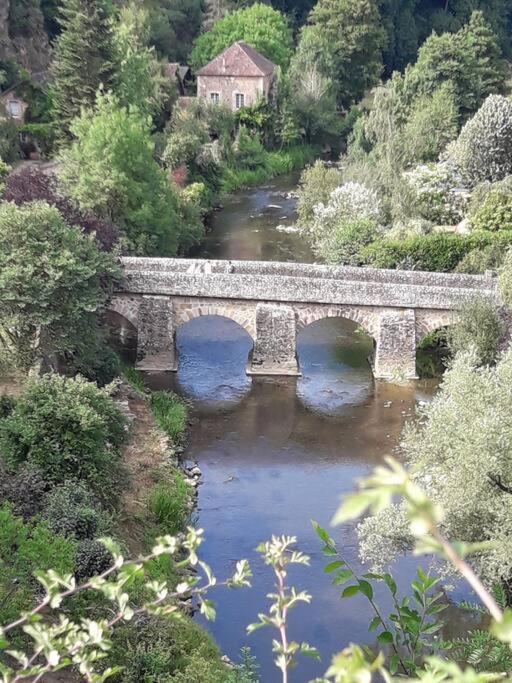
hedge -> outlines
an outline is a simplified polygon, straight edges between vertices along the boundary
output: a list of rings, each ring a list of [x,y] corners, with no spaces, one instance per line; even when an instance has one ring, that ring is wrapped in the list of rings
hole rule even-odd
[[[454,270],[459,262],[470,252],[475,249],[480,249],[492,244],[504,249],[512,245],[512,230],[495,233],[484,231],[480,231],[465,235],[450,233],[441,233],[398,240],[382,238],[363,248],[360,253],[362,263],[377,268],[404,268],[428,271],[449,272]]]

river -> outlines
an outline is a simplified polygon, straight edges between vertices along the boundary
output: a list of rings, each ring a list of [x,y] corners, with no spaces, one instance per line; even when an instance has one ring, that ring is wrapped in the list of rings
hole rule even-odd
[[[153,387],[170,387],[193,401],[193,425],[186,457],[198,462],[203,474],[196,520],[207,536],[200,554],[219,577],[227,577],[238,558],[248,558],[254,571],[252,590],[235,591],[219,588],[211,592],[218,612],[216,621],[207,625],[223,652],[236,661],[241,647],[249,646],[259,662],[262,683],[274,683],[281,679],[272,663],[271,640],[274,634],[265,628],[247,637],[246,624],[257,620],[257,614],[268,609],[267,593],[272,591],[273,577],[254,549],[273,534],[296,534],[300,549],[312,557],[310,566],[292,569],[288,582],[313,594],[312,605],[300,606],[290,614],[290,637],[317,647],[322,655],[321,664],[305,658],[291,676],[293,683],[304,683],[326,671],[331,655],[351,642],[373,643],[374,635],[368,633],[368,624],[373,615],[363,596],[340,601],[340,588],[332,585],[323,570],[324,560],[310,520],[315,519],[327,527],[342,496],[353,489],[356,481],[395,450],[404,421],[413,414],[417,400],[429,400],[436,385],[431,381],[417,381],[401,386],[374,381],[367,360],[373,341],[356,332],[353,322],[337,319],[322,320],[302,330],[297,343],[302,374],[300,378],[248,378],[244,373],[251,342],[246,332],[233,322],[215,316],[195,319],[178,330],[179,369],[176,375],[152,376]],[[236,193],[212,219],[212,228],[199,255],[212,258],[313,261],[313,253],[292,228],[295,221],[295,200],[288,193],[295,188],[297,176],[281,177],[266,186]],[[354,524],[330,530],[346,558],[357,565],[357,540]],[[395,575],[401,589],[406,590],[418,563],[417,558],[405,557],[396,562]]]

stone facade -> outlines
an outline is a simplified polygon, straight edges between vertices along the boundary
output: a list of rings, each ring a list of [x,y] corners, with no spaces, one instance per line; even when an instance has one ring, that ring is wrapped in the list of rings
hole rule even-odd
[[[266,103],[270,98],[275,76],[275,65],[251,47],[242,41],[238,41],[226,49],[198,71],[197,76],[197,96],[210,103],[223,104],[233,111],[244,107],[253,106],[263,99]]]
[[[495,279],[484,276],[459,275],[280,263],[205,261],[179,259],[123,258],[124,278],[109,307],[130,321],[138,330],[138,364],[140,368],[155,370],[177,370],[175,337],[177,328],[198,316],[217,315],[231,319],[247,331],[254,343],[248,366],[248,374],[296,375],[300,372],[296,352],[297,331],[325,317],[343,317],[353,321],[374,338],[374,375],[379,378],[414,378],[416,347],[427,333],[454,322],[461,303],[476,296],[498,301]]]

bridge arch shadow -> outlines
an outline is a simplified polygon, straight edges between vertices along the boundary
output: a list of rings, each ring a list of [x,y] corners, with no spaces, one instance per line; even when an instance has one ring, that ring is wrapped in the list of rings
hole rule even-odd
[[[176,324],[175,342],[177,361],[177,371],[176,382],[182,392],[203,404],[215,404],[216,409],[223,406],[230,406],[239,402],[250,391],[251,381],[246,374],[247,361],[253,347],[253,338],[244,326],[230,317],[217,313],[211,314],[203,310],[203,312],[191,315],[188,320],[182,317]]]
[[[368,397],[373,388],[373,375],[371,365],[371,357],[374,351],[375,341],[359,323],[339,313],[330,315],[318,316],[310,322],[299,326],[297,337],[297,353],[301,374],[297,384],[297,394],[302,403],[316,412],[335,415],[349,406],[361,403]]]
[[[134,364],[136,359],[137,343],[138,333],[136,323],[131,316],[128,317],[112,308],[109,308],[103,315],[102,319],[109,346],[115,350],[125,361]]]

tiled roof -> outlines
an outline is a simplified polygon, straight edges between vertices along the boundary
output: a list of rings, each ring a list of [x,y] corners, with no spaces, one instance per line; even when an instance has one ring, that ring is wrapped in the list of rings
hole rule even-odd
[[[270,75],[275,70],[275,65],[269,60],[243,41],[237,41],[218,55],[211,61],[198,71],[198,76],[234,76],[245,77]]]

